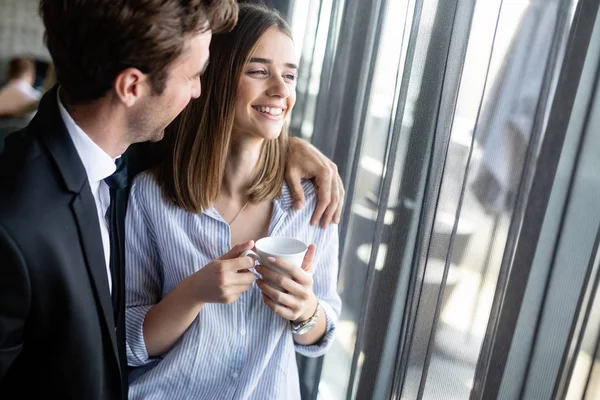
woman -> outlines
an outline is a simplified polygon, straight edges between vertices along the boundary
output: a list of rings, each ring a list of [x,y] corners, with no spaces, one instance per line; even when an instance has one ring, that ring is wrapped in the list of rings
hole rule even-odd
[[[155,171],[140,175],[132,186],[127,217],[127,336],[129,365],[140,366],[155,362],[156,366],[131,383],[130,398],[135,399],[300,399],[300,394],[295,352],[314,357],[324,354],[332,342],[342,303],[335,290],[338,265],[338,241],[337,226],[321,229],[309,223],[316,201],[315,189],[310,181],[303,182],[307,203],[302,210],[294,210],[289,188],[283,183],[287,134],[285,123],[295,103],[296,56],[289,27],[276,12],[260,6],[241,4],[238,25],[232,32],[214,37],[211,46],[211,60],[203,78],[203,94],[188,107],[170,129],[166,161]],[[289,236],[311,244],[300,269],[275,260],[274,264],[292,276],[287,277],[260,266],[256,268],[263,278],[256,281],[250,270],[254,262],[240,253],[253,247],[254,241],[264,236]],[[274,283],[284,289],[278,290],[268,283]],[[300,329],[309,321],[311,329]]]

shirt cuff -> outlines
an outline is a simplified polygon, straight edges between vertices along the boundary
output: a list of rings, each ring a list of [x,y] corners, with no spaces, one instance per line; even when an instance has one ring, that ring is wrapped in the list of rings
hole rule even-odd
[[[335,338],[335,333],[337,325],[337,315],[334,311],[331,306],[323,301],[319,300],[320,302],[321,308],[326,319],[326,328],[325,333],[322,339],[316,343],[311,345],[305,345],[295,344],[296,352],[304,356],[314,358],[324,355],[330,348]]]
[[[145,343],[143,332],[143,325],[145,317],[152,305],[146,305],[142,306],[129,307],[126,312],[126,325],[127,357],[128,365],[133,366],[139,366],[147,364],[150,361]]]

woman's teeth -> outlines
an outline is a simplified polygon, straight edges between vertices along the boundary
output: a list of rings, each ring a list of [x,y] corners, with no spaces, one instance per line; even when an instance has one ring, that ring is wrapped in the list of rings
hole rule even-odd
[[[271,114],[269,115],[277,116],[281,115],[283,111],[281,108],[269,107],[256,106],[255,109],[261,112]]]

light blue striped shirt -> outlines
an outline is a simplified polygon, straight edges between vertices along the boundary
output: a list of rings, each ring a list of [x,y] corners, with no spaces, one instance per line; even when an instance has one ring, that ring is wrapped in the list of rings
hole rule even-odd
[[[163,355],[157,365],[132,383],[129,392],[130,399],[274,399],[279,400],[300,399],[299,380],[294,351],[310,357],[322,356],[332,344],[335,328],[341,309],[341,301],[336,291],[338,264],[338,233],[336,224],[324,229],[310,225],[309,221],[316,205],[316,191],[311,181],[303,181],[307,201],[302,210],[294,210],[289,189],[284,185],[281,199],[275,200],[269,230],[269,236],[288,236],[316,245],[313,291],[319,299],[326,316],[327,327],[325,337],[315,345],[303,346],[294,343],[288,321],[272,312],[263,302],[259,288],[255,284],[232,304],[206,304],[191,325],[169,352]],[[126,294],[127,310],[126,315],[128,364],[139,367],[150,362],[144,342],[142,328],[145,316],[149,309],[188,276],[231,249],[229,226],[213,207],[202,214],[190,213],[176,206],[164,197],[153,176],[147,172],[138,176],[132,185],[126,221]]]

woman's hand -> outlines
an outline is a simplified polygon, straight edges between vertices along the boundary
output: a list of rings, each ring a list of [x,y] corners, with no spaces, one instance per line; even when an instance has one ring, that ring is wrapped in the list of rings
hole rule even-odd
[[[314,179],[318,193],[318,203],[310,223],[314,225],[321,221],[321,227],[326,228],[332,221],[339,224],[345,193],[342,180],[338,173],[337,166],[312,145],[301,139],[293,137],[289,139],[285,178],[287,183],[291,190],[295,208],[299,209],[304,205],[305,199],[301,184],[301,179]]]
[[[270,258],[268,262],[284,271],[289,277],[261,265],[255,269],[263,276],[263,280],[257,280],[257,284],[263,294],[263,299],[266,305],[274,312],[285,319],[299,323],[307,320],[317,313],[317,323],[310,331],[301,335],[293,335],[294,341],[301,345],[311,345],[320,341],[325,334],[327,326],[325,315],[318,306],[317,298],[313,292],[313,280],[312,276],[315,245],[310,244],[300,269],[281,260]],[[269,282],[282,288],[282,290],[272,287]]]
[[[239,257],[242,252],[253,247],[255,242],[250,241],[236,246],[220,258],[211,262],[185,279],[165,296],[161,301],[150,309],[146,315],[143,326],[144,338],[149,357],[162,355],[170,349],[177,342],[192,323],[205,303],[221,303],[230,304],[239,298],[241,294],[250,288],[255,279],[254,275],[247,270],[255,264],[249,257]]]
[[[253,267],[254,263],[252,259],[248,257],[239,257],[243,251],[251,249],[254,245],[254,241],[249,241],[235,246],[227,253],[221,257],[211,262],[186,279],[192,280],[193,291],[192,296],[200,303],[219,303],[230,304],[237,300],[244,292],[250,289],[255,280],[254,274],[248,270]]]
[[[304,258],[301,269],[282,260],[278,260],[271,258],[269,260],[272,264],[280,269],[290,277],[282,274],[262,265],[256,267],[257,272],[261,274],[263,279],[257,280],[257,284],[263,294],[263,298],[266,305],[274,312],[282,317],[291,321],[303,321],[309,319],[313,314],[317,305],[317,299],[313,292],[313,283],[312,270],[315,251],[315,245],[311,243]],[[279,286],[282,290],[272,286],[269,283]]]

